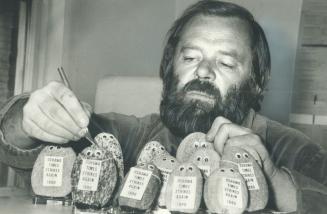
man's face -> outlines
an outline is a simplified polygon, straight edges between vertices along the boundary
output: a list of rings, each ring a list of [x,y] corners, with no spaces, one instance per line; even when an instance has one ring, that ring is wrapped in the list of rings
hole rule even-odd
[[[163,121],[170,130],[177,135],[184,136],[189,133],[197,131],[207,132],[215,118],[219,116],[223,116],[239,124],[249,109],[253,99],[253,82],[251,78],[252,60],[252,56],[250,44],[250,40],[247,29],[247,23],[237,18],[228,18],[213,16],[197,16],[188,23],[183,31],[179,42],[175,52],[175,56],[173,62],[173,75],[164,83],[165,87],[161,104],[161,117]]]
[[[193,19],[186,27],[182,35],[175,54],[174,63],[174,72],[178,79],[177,90],[183,90],[186,84],[197,78],[203,82],[207,82],[219,90],[223,103],[228,90],[232,87],[238,88],[242,82],[250,76],[252,56],[249,36],[247,30],[247,24],[242,20],[235,18],[231,18],[203,16],[198,16]],[[185,101],[197,100],[207,104],[213,106],[216,101],[213,95],[196,90],[189,90],[185,95]]]

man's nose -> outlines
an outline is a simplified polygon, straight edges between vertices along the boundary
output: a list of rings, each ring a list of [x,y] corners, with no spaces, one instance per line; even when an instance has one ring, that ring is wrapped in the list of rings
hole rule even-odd
[[[204,80],[214,80],[216,76],[211,63],[208,61],[201,61],[197,69],[195,74],[197,78]]]

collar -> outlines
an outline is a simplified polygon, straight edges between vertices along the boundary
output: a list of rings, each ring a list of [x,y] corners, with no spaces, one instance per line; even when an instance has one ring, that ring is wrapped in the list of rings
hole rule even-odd
[[[248,113],[244,119],[242,123],[242,127],[243,126],[247,128],[252,129],[254,121],[256,114],[256,112],[251,108]]]

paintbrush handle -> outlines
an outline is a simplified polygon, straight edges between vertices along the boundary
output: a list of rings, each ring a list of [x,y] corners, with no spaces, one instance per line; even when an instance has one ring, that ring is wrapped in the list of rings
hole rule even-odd
[[[71,91],[72,89],[70,83],[66,74],[63,68],[61,67],[57,69],[60,76],[61,80],[67,88],[68,87]],[[84,137],[90,142],[95,145],[97,145],[94,141],[90,133],[89,132],[88,128],[85,128],[85,132]],[[79,102],[81,103],[80,100]]]

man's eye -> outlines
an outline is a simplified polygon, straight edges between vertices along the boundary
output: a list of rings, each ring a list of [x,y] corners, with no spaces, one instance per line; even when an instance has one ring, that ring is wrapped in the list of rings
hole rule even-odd
[[[189,62],[195,61],[196,59],[197,58],[193,57],[184,56],[183,59],[184,61]]]
[[[228,63],[221,62],[220,64],[225,67],[231,69],[232,69],[236,66],[235,65]]]

